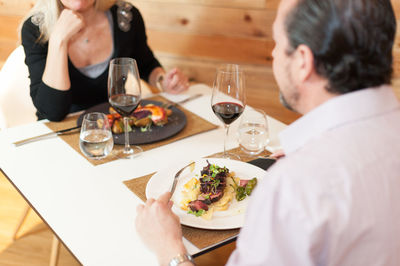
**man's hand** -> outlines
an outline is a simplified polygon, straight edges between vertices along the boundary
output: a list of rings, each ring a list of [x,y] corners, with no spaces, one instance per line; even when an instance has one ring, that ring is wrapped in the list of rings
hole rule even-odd
[[[189,85],[188,79],[178,68],[174,68],[166,73],[163,81],[162,84],[163,90],[169,93],[176,94],[180,93],[188,89]]]
[[[269,157],[277,160],[285,156],[285,154],[283,150],[278,150],[276,151],[270,155],[269,156]]]
[[[139,204],[137,208],[136,229],[140,237],[147,247],[157,255],[160,265],[167,265],[171,259],[177,255],[187,253],[182,241],[182,232],[178,216],[175,215],[171,210],[173,203],[170,199],[171,195],[171,192],[166,192],[157,199],[148,199],[145,205]]]

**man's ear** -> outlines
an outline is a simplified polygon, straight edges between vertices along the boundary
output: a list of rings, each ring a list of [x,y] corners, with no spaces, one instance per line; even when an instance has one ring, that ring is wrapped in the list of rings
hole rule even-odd
[[[293,67],[294,75],[297,84],[303,84],[307,82],[315,71],[314,62],[314,58],[313,54],[311,50],[308,46],[302,44],[297,47],[297,48],[293,55],[294,57],[294,62]]]

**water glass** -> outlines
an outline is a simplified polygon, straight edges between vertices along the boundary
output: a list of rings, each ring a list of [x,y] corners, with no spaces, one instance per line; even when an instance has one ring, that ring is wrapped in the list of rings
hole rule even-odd
[[[89,113],[84,116],[81,129],[80,138],[80,149],[84,155],[90,159],[96,160],[105,158],[112,150],[113,146],[113,139],[111,129],[106,115],[102,113],[95,112],[93,113]]]
[[[269,141],[269,133],[267,119],[266,114],[262,110],[256,109],[247,109],[242,116],[239,127],[238,132],[238,137],[239,145],[244,152],[251,155],[256,155],[262,152],[265,148]]]

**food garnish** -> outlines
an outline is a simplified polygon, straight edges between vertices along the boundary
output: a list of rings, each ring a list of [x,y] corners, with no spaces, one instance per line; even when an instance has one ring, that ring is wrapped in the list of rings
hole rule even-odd
[[[127,129],[128,132],[132,131],[132,127],[136,127],[140,128],[141,132],[145,132],[151,130],[152,125],[158,126],[162,126],[168,123],[168,118],[172,113],[172,111],[153,104],[147,104],[147,105],[138,107],[129,118],[129,123]],[[113,107],[110,107],[107,117],[113,133],[117,134],[124,133],[125,131],[123,120],[120,114],[117,113]]]
[[[244,180],[234,176],[236,175],[225,167],[221,167],[214,164],[210,164],[207,160],[207,165],[200,172],[200,177],[198,178],[194,177],[185,184],[182,193],[183,198],[181,202],[181,208],[189,213],[208,220],[211,219],[214,211],[222,211],[227,210],[234,196],[238,202],[250,195],[257,183],[257,177],[250,180]]]
[[[240,180],[239,185],[236,183],[234,179],[233,180],[234,184],[235,182],[235,186],[233,186],[235,189],[236,193],[236,197],[237,201],[240,201],[246,198],[246,196],[250,196],[254,188],[257,184],[257,178],[254,178],[250,180]]]

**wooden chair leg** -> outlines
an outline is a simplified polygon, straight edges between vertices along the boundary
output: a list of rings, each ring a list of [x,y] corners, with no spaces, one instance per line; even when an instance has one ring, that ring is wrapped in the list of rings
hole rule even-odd
[[[52,246],[51,248],[50,261],[49,265],[52,266],[56,266],[58,262],[59,252],[60,246],[60,242],[56,236],[54,235],[53,234]]]
[[[59,252],[60,246],[60,242],[56,236],[54,234],[53,237],[51,249],[50,260],[49,266],[56,266],[58,262]],[[20,220],[19,221],[17,226],[14,232],[13,236],[13,240],[15,240],[17,239],[17,235],[25,220],[30,210],[31,209],[29,205],[27,205]]]
[[[12,240],[16,240],[17,239],[17,235],[25,220],[28,214],[30,209],[31,209],[29,205],[27,205],[24,211],[23,215],[18,223],[18,224],[15,230],[12,238],[14,239]]]

